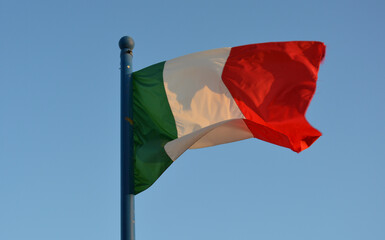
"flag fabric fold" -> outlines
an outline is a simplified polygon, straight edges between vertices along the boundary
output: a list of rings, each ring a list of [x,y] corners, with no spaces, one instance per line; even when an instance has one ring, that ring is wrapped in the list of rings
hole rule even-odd
[[[322,134],[307,122],[305,114],[316,88],[316,83],[319,66],[325,55],[325,44],[314,41],[295,41],[291,42],[276,42],[248,45],[230,48],[215,49],[191,54],[156,64],[133,73],[134,159],[135,194],[147,189],[182,153],[188,149],[207,147],[254,137],[299,152],[309,147]]]

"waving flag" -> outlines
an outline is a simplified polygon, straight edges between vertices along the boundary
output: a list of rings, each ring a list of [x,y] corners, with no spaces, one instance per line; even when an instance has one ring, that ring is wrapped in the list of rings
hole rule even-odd
[[[191,54],[156,64],[133,73],[134,123],[134,160],[135,194],[139,193],[151,186],[173,161],[188,149],[207,147],[254,137],[299,152],[309,147],[322,134],[306,121],[305,112],[315,91],[318,70],[325,53],[325,46],[322,42],[308,41],[296,41],[292,42],[275,42],[216,49]]]

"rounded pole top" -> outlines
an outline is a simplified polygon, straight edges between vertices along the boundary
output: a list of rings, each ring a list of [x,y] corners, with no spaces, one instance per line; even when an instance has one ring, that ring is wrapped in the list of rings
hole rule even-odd
[[[131,51],[132,51],[135,45],[133,38],[132,38],[128,36],[123,36],[120,40],[119,42],[119,46],[121,50],[126,49],[130,50]]]

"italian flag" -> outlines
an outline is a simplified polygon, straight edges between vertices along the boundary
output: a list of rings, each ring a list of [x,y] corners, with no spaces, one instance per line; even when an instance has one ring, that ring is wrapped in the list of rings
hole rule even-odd
[[[254,137],[299,152],[309,147],[322,134],[307,122],[305,113],[315,91],[319,66],[325,55],[325,46],[322,42],[308,41],[295,41],[291,42],[275,42],[216,49],[191,54],[156,64],[133,73],[134,160],[135,194],[147,189],[185,150],[207,147],[237,141]]]

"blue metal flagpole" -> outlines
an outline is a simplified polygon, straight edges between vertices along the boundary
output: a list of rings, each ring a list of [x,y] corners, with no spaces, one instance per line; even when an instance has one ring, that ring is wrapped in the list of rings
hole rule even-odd
[[[135,222],[134,217],[134,191],[133,146],[133,113],[132,106],[133,102],[132,97],[132,51],[134,47],[134,42],[132,38],[127,36],[125,36],[120,39],[119,44],[121,51],[120,55],[121,61],[121,120],[120,118],[121,126],[121,240],[135,240],[135,234],[134,227]]]

